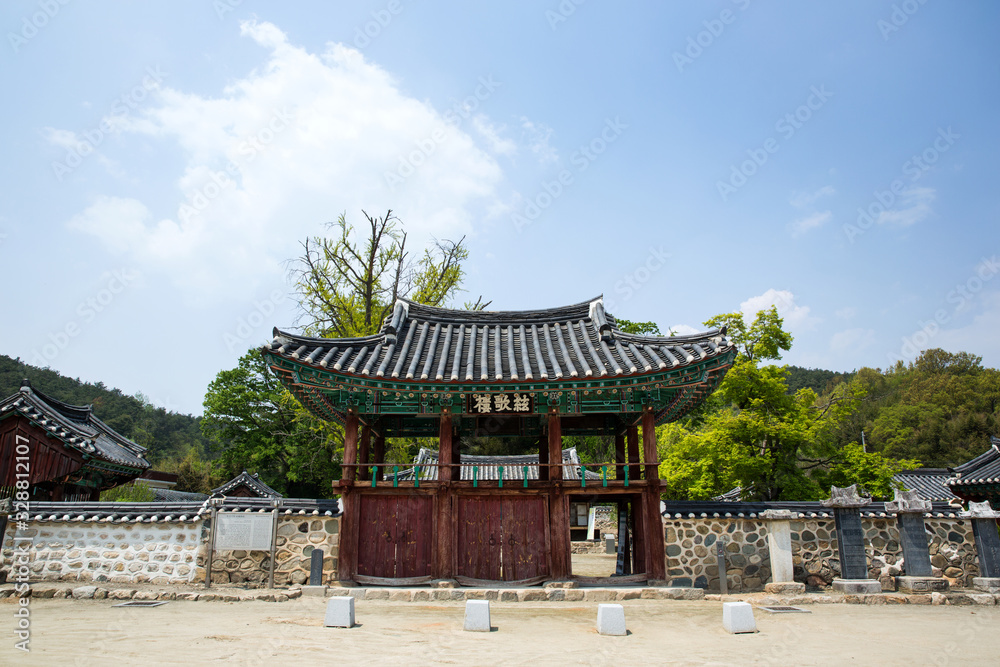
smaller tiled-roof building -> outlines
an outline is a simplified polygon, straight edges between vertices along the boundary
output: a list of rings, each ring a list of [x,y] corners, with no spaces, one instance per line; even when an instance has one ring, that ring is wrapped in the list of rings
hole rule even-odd
[[[502,467],[503,480],[522,481],[526,474],[529,481],[539,480],[539,457],[537,453],[520,455],[473,455],[461,454],[461,481],[472,481],[474,476],[481,481],[499,481]],[[400,470],[399,479],[413,481],[415,469],[420,468],[420,481],[438,480],[438,451],[422,447],[414,460],[414,468]],[[563,479],[572,480],[580,480],[581,463],[576,447],[563,449]],[[601,475],[589,470],[585,470],[587,479],[601,480]]]
[[[262,481],[257,473],[251,474],[244,469],[240,474],[222,485],[212,490],[211,496],[262,498],[282,498],[282,494],[272,488]]]
[[[949,468],[919,468],[900,472],[892,478],[906,490],[916,491],[920,498],[934,502],[956,502],[961,501],[945,483],[953,475]]]
[[[92,406],[76,406],[61,402],[33,388],[28,380],[24,380],[18,392],[0,401],[0,489],[10,491],[18,481],[28,480],[29,501],[98,500],[101,491],[132,481],[150,467],[145,448],[119,434],[101,421],[94,413]]]
[[[961,465],[951,469],[953,475],[945,482],[948,488],[956,495],[967,501],[976,502],[989,501],[993,507],[1000,506],[1000,438],[991,437],[990,448],[984,453]]]

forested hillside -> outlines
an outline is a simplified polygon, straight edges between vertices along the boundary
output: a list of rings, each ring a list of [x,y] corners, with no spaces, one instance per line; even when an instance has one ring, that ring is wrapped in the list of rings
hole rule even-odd
[[[812,389],[818,396],[828,392],[838,383],[852,378],[856,372],[842,373],[820,369],[811,369],[795,366],[787,366],[786,382],[788,389],[788,393],[793,394],[804,388]]]
[[[115,388],[108,388],[101,382],[94,384],[63,376],[54,370],[38,368],[5,355],[0,355],[0,397],[5,397],[17,392],[23,378],[29,379],[33,387],[54,398],[73,405],[93,405],[97,417],[122,434],[149,449],[148,458],[155,467],[171,467],[192,453],[197,460],[207,455],[207,442],[200,429],[200,418],[168,411],[153,405],[141,394],[130,396]]]

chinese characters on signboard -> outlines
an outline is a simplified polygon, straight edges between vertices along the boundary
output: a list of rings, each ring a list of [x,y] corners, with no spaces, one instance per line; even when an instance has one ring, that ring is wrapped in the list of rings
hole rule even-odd
[[[473,414],[504,414],[527,413],[533,412],[533,398],[527,393],[514,392],[512,393],[474,393],[467,396],[468,405],[467,412]]]

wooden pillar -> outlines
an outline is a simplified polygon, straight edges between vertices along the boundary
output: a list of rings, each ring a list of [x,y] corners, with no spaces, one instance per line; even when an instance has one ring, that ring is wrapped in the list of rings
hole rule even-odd
[[[356,413],[351,412],[347,415],[345,423],[345,430],[344,451],[342,467],[342,481],[347,482],[353,482],[355,479],[355,471],[358,451],[358,433],[359,419]]]
[[[554,465],[549,465],[549,480],[551,485],[550,500],[550,538],[552,565],[551,577],[555,579],[566,579],[571,573],[571,548],[569,524],[569,507],[568,498],[562,491],[560,483],[563,478],[561,418],[557,412],[551,412],[548,417],[548,446],[547,450],[549,463]]]
[[[624,480],[624,471],[623,466],[627,460],[626,455],[626,450],[625,435],[624,432],[615,435],[615,461],[616,465],[615,472],[615,478],[618,480]]]
[[[435,501],[437,516],[432,570],[438,579],[448,579],[453,577],[454,545],[455,534],[454,527],[454,517],[450,484],[453,478],[453,420],[450,412],[443,412],[439,418],[439,449],[437,477],[440,483]]]
[[[368,467],[370,459],[371,428],[368,424],[364,424],[361,429],[361,433],[358,460],[360,468],[360,479],[363,481],[370,479],[370,471]]]
[[[627,429],[627,441],[629,472],[629,480],[636,480],[641,479],[641,470],[640,466],[641,458],[639,451],[638,436],[638,427],[632,426]]]
[[[643,413],[642,417],[643,443],[643,456],[646,480],[658,480],[658,455],[655,428],[655,415],[652,408],[646,408]]]
[[[629,509],[628,522],[632,537],[631,549],[632,569],[632,574],[646,573],[646,556],[645,543],[643,529],[644,523],[642,520],[643,504],[639,495],[629,502]]]
[[[453,467],[452,479],[456,481],[461,481],[462,477],[461,464],[461,437],[458,435],[453,435],[452,454],[454,466]]]
[[[569,522],[569,507],[568,496],[559,490],[554,490],[549,495],[550,538],[551,554],[551,571],[550,575],[552,579],[567,579],[571,574],[571,548]]]
[[[666,579],[664,530],[660,508],[660,486],[658,470],[658,456],[655,429],[655,414],[652,408],[646,408],[643,413],[642,421],[643,431],[643,453],[645,464],[645,475],[647,487],[643,494],[644,516],[644,531],[646,554],[646,571],[649,579],[662,581]]]
[[[353,581],[353,577],[357,572],[357,554],[360,516],[359,505],[361,499],[360,495],[348,487],[343,487],[341,498],[343,509],[341,520],[341,532],[338,553],[338,580],[346,582]]]
[[[453,460],[452,415],[449,413],[442,413],[439,418],[439,435],[438,480],[442,482],[450,482],[453,478]]]
[[[373,463],[376,464],[376,477],[377,481],[382,481],[384,477],[384,470],[383,466],[378,464],[385,464],[385,438],[383,433],[377,432],[374,439],[373,454]]]
[[[563,463],[562,450],[561,417],[558,413],[553,412],[548,415],[548,463],[553,464],[549,466],[549,480],[556,481],[562,480],[563,476],[563,465],[558,465]]]
[[[549,451],[547,438],[544,436],[539,438],[538,446],[539,452],[539,471],[538,476],[540,481],[547,481],[550,479],[548,466],[549,460]]]

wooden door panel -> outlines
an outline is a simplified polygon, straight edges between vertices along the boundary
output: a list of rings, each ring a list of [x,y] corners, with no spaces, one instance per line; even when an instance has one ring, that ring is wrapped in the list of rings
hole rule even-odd
[[[392,578],[427,576],[431,575],[431,565],[433,500],[428,497],[385,496],[362,495],[359,499],[358,574],[371,577]]]
[[[408,577],[427,576],[431,574],[431,567],[433,536],[433,498],[420,496],[414,497],[401,496],[398,500],[396,527],[397,540],[395,577]]]
[[[546,529],[545,500],[541,498],[528,498],[506,497],[503,502],[503,542],[502,546],[503,576],[504,581],[518,581],[548,575],[548,566],[546,548]]]
[[[459,499],[458,508],[458,575],[474,579],[501,580],[500,542],[501,538],[501,504],[499,499],[486,497],[464,497]]]

